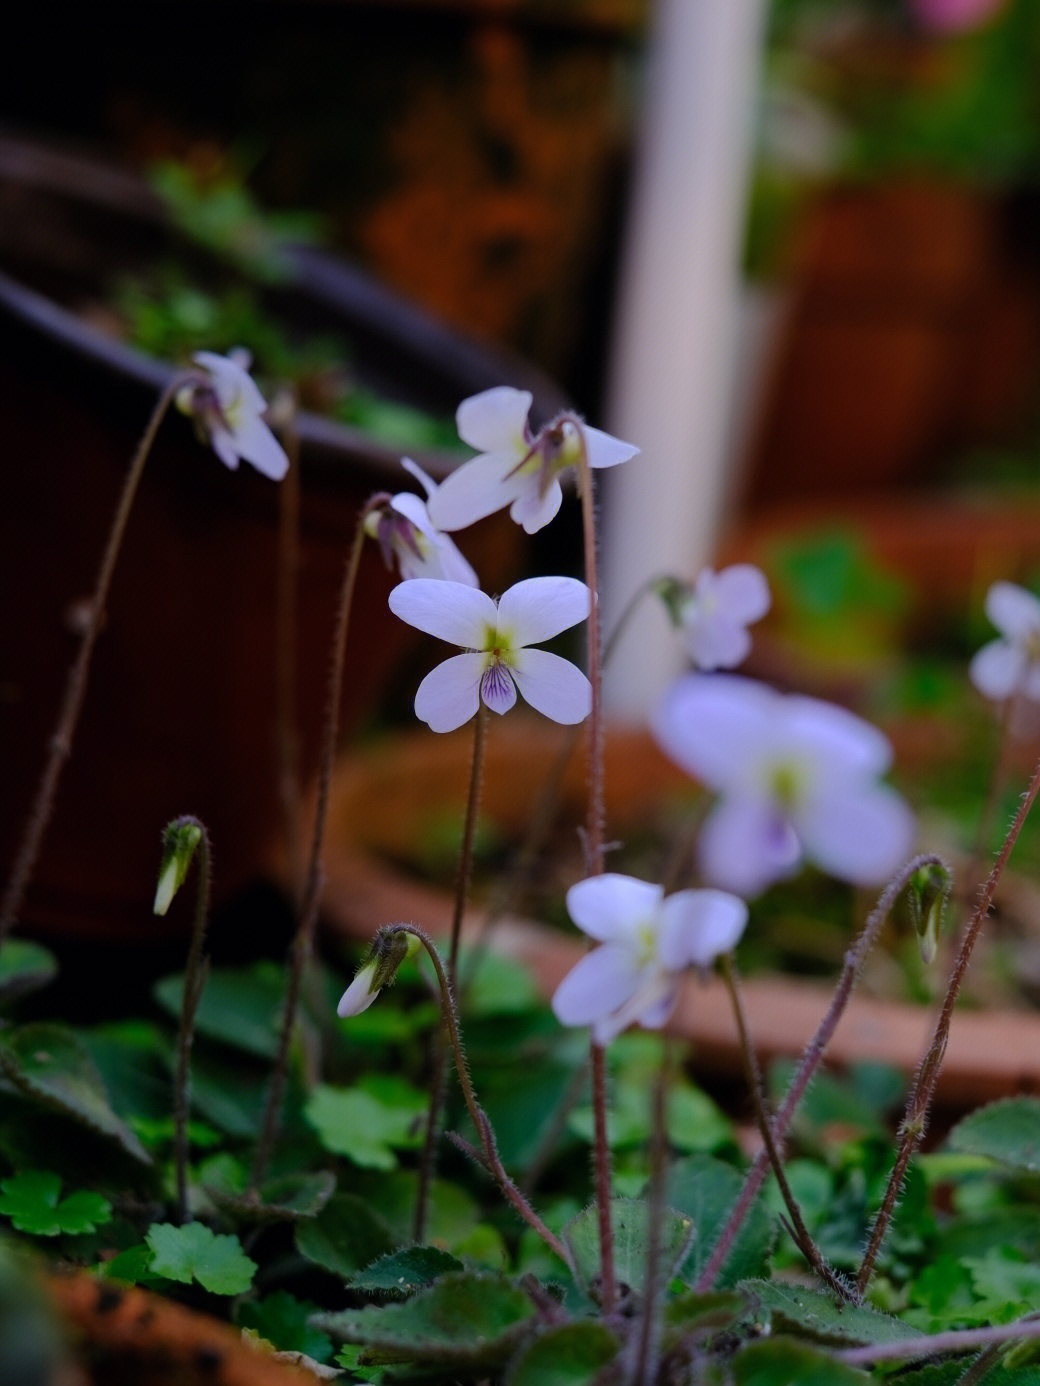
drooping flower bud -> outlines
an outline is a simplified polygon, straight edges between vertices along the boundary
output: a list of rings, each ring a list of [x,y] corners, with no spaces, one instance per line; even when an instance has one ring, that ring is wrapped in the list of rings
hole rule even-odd
[[[911,876],[909,883],[909,896],[911,916],[918,938],[921,956],[927,966],[934,960],[952,882],[949,870],[933,863],[922,867]]]
[[[413,934],[391,926],[377,934],[367,955],[351,983],[338,1003],[337,1014],[341,1019],[359,1015],[371,1005],[380,991],[394,982],[398,971],[405,959],[422,946]]]
[[[174,896],[183,884],[202,835],[202,829],[194,818],[178,818],[168,823],[163,836],[163,852],[153,909],[156,915],[165,915]]]

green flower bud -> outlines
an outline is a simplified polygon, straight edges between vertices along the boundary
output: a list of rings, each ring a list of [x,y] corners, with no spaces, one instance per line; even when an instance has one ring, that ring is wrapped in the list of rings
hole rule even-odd
[[[950,872],[945,868],[932,863],[921,868],[912,875],[909,882],[909,894],[911,917],[918,937],[921,954],[925,963],[929,964],[934,960],[942,927],[945,909],[952,883]]]
[[[183,884],[195,852],[202,837],[202,829],[195,819],[181,818],[172,821],[165,829],[163,839],[163,853],[153,910],[156,915],[165,915],[174,896]]]

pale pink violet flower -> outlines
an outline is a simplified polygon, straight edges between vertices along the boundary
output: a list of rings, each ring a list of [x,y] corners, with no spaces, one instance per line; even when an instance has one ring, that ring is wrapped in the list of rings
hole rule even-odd
[[[595,1043],[604,1046],[634,1022],[652,1030],[664,1026],[675,1007],[682,975],[689,967],[708,969],[719,955],[732,949],[742,935],[749,913],[743,900],[719,890],[683,890],[666,897],[663,887],[624,875],[608,873],[577,882],[566,894],[567,909],[576,925],[601,945],[581,959],[559,985],[552,999],[553,1010],[563,1025],[591,1027]]]
[[[178,394],[178,407],[193,417],[202,437],[209,443],[225,465],[234,470],[238,468],[240,459],[246,460],[266,476],[280,481],[288,471],[288,457],[264,420],[266,402],[247,370],[236,357],[201,351],[192,358],[206,373],[206,382],[189,385]]]
[[[703,828],[699,844],[700,865],[705,881],[749,898],[796,871],[806,858],[831,875],[858,886],[884,882],[910,854],[914,833],[914,819],[902,796],[878,781],[891,764],[891,747],[882,733],[847,710],[811,697],[781,694],[760,683],[734,675],[686,674],[669,690],[655,718],[654,733],[663,750],[685,770],[720,795]]]
[[[534,435],[527,419],[533,396],[530,392],[504,386],[492,388],[462,402],[456,414],[459,436],[481,454],[460,465],[440,486],[428,502],[431,521],[442,531],[459,530],[509,505],[511,518],[532,534],[551,521],[563,503],[559,475],[579,460],[583,437],[590,467],[601,468],[617,465],[636,455],[640,449],[568,417],[559,418]]]
[[[403,581],[422,578],[456,581],[474,587],[479,587],[478,576],[450,537],[437,529],[428,517],[428,500],[437,490],[436,484],[411,458],[404,458],[401,465],[424,486],[426,501],[413,492],[402,492],[386,498],[385,503],[370,512],[365,519],[365,532],[378,542],[385,562],[391,569],[395,564]]]
[[[677,620],[683,632],[690,657],[697,668],[706,671],[734,668],[746,658],[751,648],[751,640],[747,626],[763,617],[770,610],[771,598],[767,579],[758,568],[749,564],[736,564],[716,572],[708,567],[701,571],[688,595],[677,603]]]
[[[985,611],[989,620],[1001,633],[999,638],[982,647],[974,656],[969,667],[969,677],[976,688],[987,698],[1003,701],[1019,694],[1032,701],[1040,702],[1040,599],[1028,590],[1006,581],[998,581],[989,588],[985,601]]]
[[[909,0],[909,6],[922,26],[938,33],[955,33],[969,30],[981,26],[1007,6],[1007,0]]]
[[[527,647],[551,638],[588,617],[590,606],[588,587],[576,578],[547,576],[527,579],[509,588],[497,602],[483,592],[461,583],[418,578],[398,584],[389,595],[390,610],[409,624],[467,650],[435,667],[421,682],[415,698],[415,714],[435,731],[450,732],[475,715],[482,701],[497,714],[507,712],[516,703],[517,689],[533,708],[556,721],[570,725],[582,721],[591,709],[591,687],[585,675],[571,662],[552,653]]]

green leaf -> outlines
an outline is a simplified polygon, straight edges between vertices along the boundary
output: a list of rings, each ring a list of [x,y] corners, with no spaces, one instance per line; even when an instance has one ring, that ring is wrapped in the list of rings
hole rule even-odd
[[[668,1205],[692,1219],[696,1233],[690,1252],[678,1271],[686,1283],[695,1283],[708,1261],[712,1250],[743,1187],[744,1175],[734,1168],[707,1155],[694,1155],[675,1163],[669,1171],[665,1189],[665,1198]],[[775,1239],[776,1225],[760,1195],[750,1210],[724,1262],[714,1288],[732,1288],[738,1281],[761,1271]]]
[[[319,1362],[328,1362],[332,1354],[332,1343],[328,1335],[310,1325],[309,1318],[320,1308],[316,1304],[298,1299],[284,1289],[280,1289],[260,1301],[245,1301],[239,1306],[237,1317],[239,1325],[257,1332],[279,1351],[302,1353]]]
[[[1040,1098],[1018,1097],[996,1102],[973,1112],[954,1127],[948,1138],[949,1145],[955,1150],[976,1155],[984,1155],[1006,1166],[1034,1173],[1040,1172]]]
[[[918,1330],[893,1318],[866,1307],[838,1303],[827,1293],[777,1281],[746,1280],[738,1287],[754,1297],[775,1327],[825,1342],[859,1345],[893,1343],[920,1336]]]
[[[0,1212],[10,1217],[14,1228],[40,1237],[90,1232],[111,1220],[112,1208],[108,1200],[91,1191],[77,1191],[60,1200],[61,1182],[59,1175],[46,1171],[30,1171],[0,1181]]]
[[[870,1380],[869,1374],[836,1361],[825,1353],[806,1344],[780,1338],[749,1345],[738,1353],[732,1364],[733,1379],[737,1386],[823,1386],[857,1386]]]
[[[9,938],[0,945],[0,1004],[9,1004],[21,996],[45,986],[56,977],[59,969],[58,961],[51,952],[38,943],[17,938]]]
[[[649,1244],[651,1208],[646,1201],[616,1198],[611,1201],[611,1221],[614,1232],[615,1271],[618,1282],[637,1292],[641,1291],[645,1282]],[[566,1224],[561,1236],[570,1253],[575,1276],[587,1293],[600,1274],[600,1253],[597,1206],[590,1205]],[[661,1276],[667,1279],[684,1259],[696,1230],[691,1219],[667,1206],[660,1209],[657,1224],[659,1268]]]
[[[151,1164],[150,1157],[130,1127],[117,1116],[111,1107],[100,1075],[85,1048],[73,1032],[56,1025],[39,1023],[24,1026],[8,1033],[0,1048],[0,1073],[32,1101],[69,1117],[97,1133],[116,1141],[124,1151],[145,1164]]]
[[[662,1332],[665,1345],[670,1346],[681,1340],[700,1341],[733,1325],[747,1311],[748,1299],[746,1295],[732,1291],[700,1293],[687,1291],[665,1301],[662,1311]]]
[[[418,1120],[426,1109],[426,1099],[417,1093],[417,1100],[407,1105],[388,1105],[372,1094],[360,1088],[341,1089],[322,1084],[313,1091],[305,1106],[305,1116],[317,1133],[325,1149],[334,1154],[345,1156],[360,1167],[390,1171],[397,1167],[395,1148],[414,1148],[421,1144],[422,1137]]]
[[[1040,1267],[1026,1261],[1022,1255],[1010,1249],[993,1247],[984,1257],[967,1261],[976,1294],[990,1303],[995,1322],[1006,1322],[1020,1313],[1031,1312],[1040,1301]]]
[[[315,1217],[328,1202],[336,1187],[335,1177],[329,1170],[310,1174],[292,1174],[265,1183],[260,1189],[258,1199],[247,1199],[238,1192],[216,1186],[204,1185],[206,1192],[222,1211],[250,1222],[296,1221]]]
[[[400,1246],[411,1241],[418,1185],[417,1173],[413,1170],[396,1170],[392,1172],[359,1169],[350,1174],[347,1186],[352,1194],[359,1195],[389,1228],[393,1245]],[[429,1243],[454,1253],[480,1222],[480,1210],[471,1196],[457,1185],[443,1178],[434,1178],[429,1189],[426,1238]]]
[[[453,1256],[436,1247],[416,1246],[382,1257],[369,1266],[351,1281],[351,1290],[369,1293],[382,1293],[403,1297],[409,1296],[431,1284],[447,1272],[464,1270],[463,1264]]]
[[[302,1256],[343,1279],[349,1279],[365,1266],[391,1251],[392,1241],[389,1229],[367,1200],[351,1194],[335,1194],[315,1218],[298,1223],[295,1230],[296,1248]]]
[[[460,958],[459,972],[466,985],[466,1013],[471,1018],[498,1015],[514,1014],[532,1009],[539,1002],[539,991],[532,973],[522,963],[484,948],[474,972],[470,970],[470,960],[473,950],[465,950]]]
[[[168,1224],[153,1224],[145,1238],[152,1253],[151,1273],[182,1283],[190,1283],[193,1279],[214,1294],[239,1295],[250,1288],[257,1266],[244,1252],[237,1236],[216,1234],[202,1223],[193,1222],[179,1227]]]
[[[588,1386],[597,1379],[599,1371],[616,1357],[619,1345],[615,1337],[605,1325],[594,1322],[576,1322],[553,1326],[537,1336],[519,1355],[509,1369],[506,1379],[509,1386]]]
[[[505,1363],[528,1328],[535,1311],[529,1297],[502,1276],[461,1272],[444,1275],[435,1285],[402,1303],[315,1316],[313,1322],[336,1338],[361,1345],[385,1355],[384,1360],[445,1364],[458,1368],[492,1370]]]
[[[272,962],[261,961],[248,968],[211,969],[200,999],[195,1021],[197,1033],[226,1043],[257,1057],[273,1060],[277,1051],[280,1019],[285,995],[284,969]],[[180,1018],[184,980],[182,974],[161,979],[154,988],[155,998],[173,1017]]]

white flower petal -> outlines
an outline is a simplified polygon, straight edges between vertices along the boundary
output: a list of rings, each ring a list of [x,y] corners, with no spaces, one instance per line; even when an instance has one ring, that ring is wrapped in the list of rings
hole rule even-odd
[[[702,830],[698,849],[702,873],[706,880],[725,891],[747,898],[753,898],[775,882],[793,874],[801,860],[801,848],[794,830],[768,803],[755,800],[721,799],[709,815]]]
[[[485,669],[481,679],[480,694],[485,704],[493,711],[501,715],[508,711],[515,705],[517,698],[516,686],[509,672],[499,663]]]
[[[999,701],[1009,698],[1019,687],[1026,672],[1027,656],[1021,647],[1003,639],[998,639],[984,646],[974,655],[969,666],[969,678],[978,691],[988,698]]]
[[[464,528],[512,503],[530,481],[525,476],[513,475],[520,459],[512,451],[481,455],[463,463],[443,481],[427,502],[431,522],[441,531],[454,531]]]
[[[615,1011],[633,996],[638,988],[640,977],[627,947],[608,943],[601,946],[580,960],[561,982],[552,999],[552,1009],[562,1024],[572,1026],[589,1025]]]
[[[689,774],[715,790],[738,785],[746,778],[748,763],[774,743],[773,729],[783,698],[766,686],[736,675],[685,675],[669,688],[652,722],[653,734],[664,752]]]
[[[360,969],[342,996],[337,1006],[337,1014],[341,1019],[358,1015],[368,1008],[375,1000],[379,990],[372,987],[375,976],[376,968],[374,963],[368,963]]]
[[[404,456],[401,460],[402,467],[421,484],[428,499],[436,491],[437,485],[431,477],[412,459]]]
[[[562,503],[562,490],[557,479],[551,479],[543,495],[539,490],[537,476],[533,475],[524,479],[526,484],[510,508],[510,517],[529,534],[534,534],[550,522],[558,512]]]
[[[498,606],[498,623],[501,631],[508,631],[516,647],[541,643],[587,618],[590,608],[589,592],[585,583],[577,579],[563,576],[546,576],[527,579],[515,584],[501,596]]]
[[[695,666],[703,671],[734,667],[743,662],[751,648],[751,638],[744,625],[713,616],[706,619],[693,619],[685,628],[687,650]]]
[[[239,469],[240,456],[234,435],[221,426],[212,426],[209,430],[210,443],[219,459],[231,470]]]
[[[481,654],[469,653],[451,657],[437,666],[422,680],[417,691],[414,704],[416,715],[436,732],[446,732],[454,730],[470,719],[478,710],[480,698],[480,681],[485,668],[485,659]]]
[[[832,792],[805,806],[798,814],[796,825],[806,856],[831,875],[856,885],[877,885],[887,880],[912,853],[915,829],[913,815],[904,800],[887,785],[851,787],[843,792]]]
[[[614,437],[596,428],[583,423],[582,428],[585,438],[588,461],[590,468],[604,468],[614,466],[629,460],[640,452],[639,448]]]
[[[243,420],[234,434],[234,445],[241,456],[265,476],[276,481],[283,479],[289,468],[288,456],[272,432],[260,418],[251,416]]]
[[[598,1045],[605,1046],[631,1025],[637,1023],[647,1028],[660,1028],[669,1018],[678,995],[678,978],[653,966],[643,970],[636,990],[632,997],[611,1013],[594,1022],[592,1029],[593,1038]]]
[[[988,618],[1002,634],[1014,640],[1020,640],[1040,631],[1040,599],[1026,589],[1006,581],[997,581],[989,588],[985,601],[985,611]]]
[[[424,552],[417,554],[403,544],[395,543],[394,548],[402,578],[413,580],[419,577],[459,582],[471,587],[479,587],[479,580],[475,572],[449,536],[438,531],[429,519],[425,502],[414,493],[402,492],[391,498],[390,506],[407,520],[425,539]]]
[[[487,629],[497,626],[497,609],[493,600],[483,592],[462,583],[431,579],[415,579],[401,583],[390,591],[388,600],[391,611],[401,619],[421,630],[461,647],[474,650],[482,648]]]
[[[781,699],[784,718],[784,739],[790,746],[792,754],[809,756],[817,770],[829,781],[843,782],[852,777],[871,778],[884,773],[891,764],[892,752],[890,742],[878,729],[844,708],[821,700],[800,695],[788,695]]]
[[[510,668],[522,697],[537,711],[561,724],[572,725],[583,721],[591,710],[592,688],[585,674],[569,661],[549,652],[536,649],[520,649],[511,655]]]
[[[734,564],[714,574],[713,592],[718,605],[731,620],[747,623],[755,622],[765,616],[771,606],[771,595],[767,579],[760,569],[750,564]]]
[[[659,954],[665,969],[677,973],[687,966],[709,967],[721,953],[730,951],[741,938],[748,919],[748,908],[743,900],[727,892],[709,889],[679,891],[667,897],[661,905],[662,926],[659,941]]]
[[[566,906],[572,920],[588,936],[599,941],[619,941],[631,938],[635,926],[656,914],[664,895],[662,886],[617,873],[606,873],[579,881],[567,891]]]
[[[501,385],[482,392],[461,402],[456,413],[457,429],[462,440],[481,452],[495,452],[505,448],[515,452],[514,465],[526,449],[526,424],[533,397],[530,392]]]

